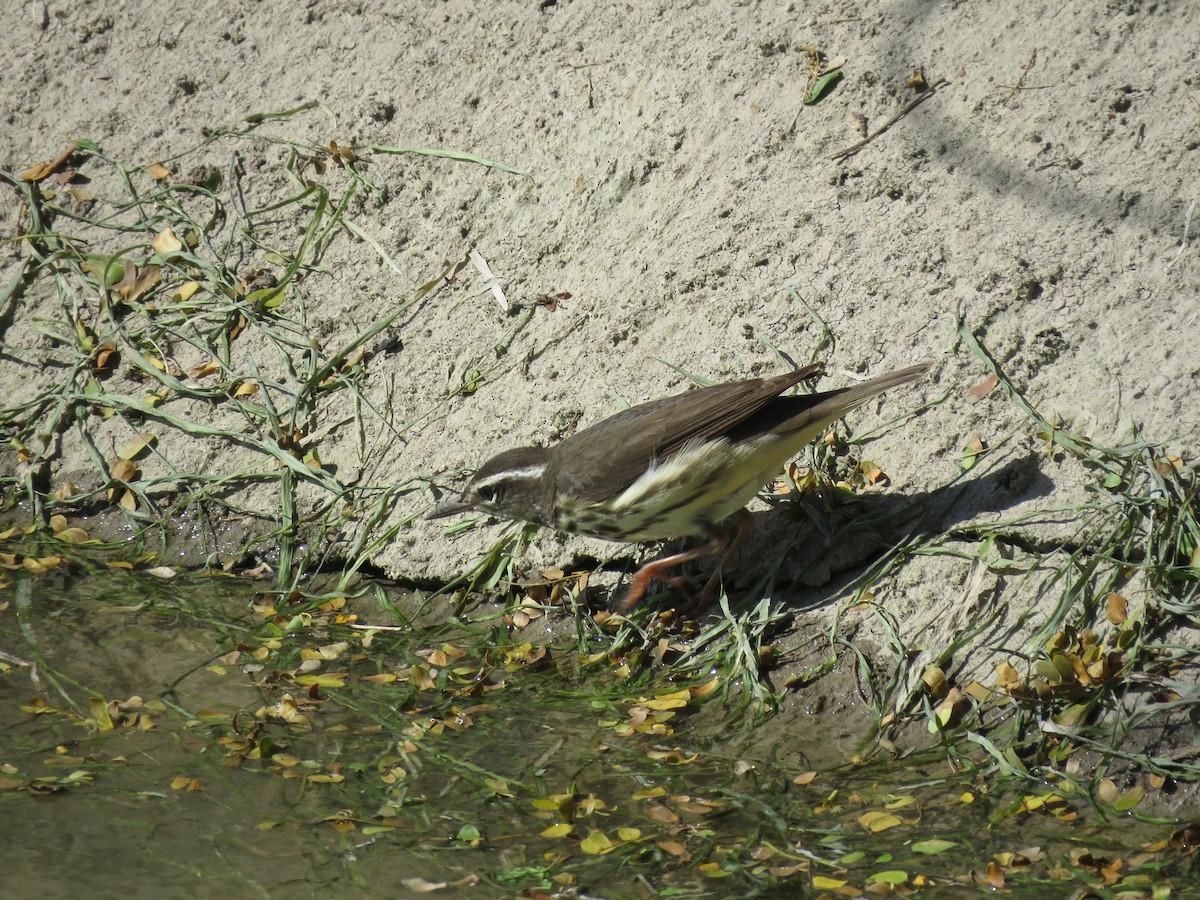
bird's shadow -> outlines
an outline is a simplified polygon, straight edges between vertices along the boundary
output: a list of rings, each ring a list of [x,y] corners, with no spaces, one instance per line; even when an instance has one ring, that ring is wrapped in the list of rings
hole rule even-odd
[[[962,524],[1050,494],[1055,485],[1041,470],[1038,456],[1032,453],[997,464],[983,474],[965,473],[932,490],[914,494],[865,494],[846,501],[839,495],[802,495],[774,502],[770,510],[755,515],[755,529],[726,577],[736,601],[737,594],[758,582],[795,609],[814,608],[830,601],[829,584],[848,582],[902,540],[949,533]]]

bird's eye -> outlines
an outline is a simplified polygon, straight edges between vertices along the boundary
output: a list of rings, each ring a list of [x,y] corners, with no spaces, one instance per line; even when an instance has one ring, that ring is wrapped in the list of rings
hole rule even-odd
[[[495,502],[497,495],[496,489],[492,487],[485,487],[478,490],[478,497],[482,502],[490,504]]]

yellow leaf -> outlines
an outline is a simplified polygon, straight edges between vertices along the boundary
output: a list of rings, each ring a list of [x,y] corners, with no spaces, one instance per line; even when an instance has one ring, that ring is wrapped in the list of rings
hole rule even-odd
[[[170,170],[157,161],[145,166],[145,171],[153,178],[160,181],[166,178],[170,175]]]
[[[1122,624],[1128,619],[1127,608],[1127,602],[1125,598],[1116,592],[1109,592],[1107,599],[1107,609],[1106,613],[1109,623],[1117,625]]]
[[[689,697],[688,691],[684,691],[682,697],[675,695],[671,695],[660,697],[645,701],[642,705],[650,709],[657,710],[666,710],[686,707]]]
[[[660,786],[635,792],[630,797],[636,800],[654,798],[666,795],[667,790]]]
[[[188,373],[191,377],[196,378],[206,377],[221,371],[221,364],[216,361],[209,361],[193,368]]]
[[[183,284],[173,296],[172,301],[178,303],[187,302],[196,292],[200,286],[197,282],[192,281]]]
[[[155,435],[148,433],[140,433],[137,437],[122,445],[117,451],[116,455],[119,460],[135,460],[153,446],[157,439]]]
[[[64,501],[69,500],[81,493],[80,488],[74,483],[70,481],[66,481],[53,491],[52,497],[57,500]],[[4,538],[1,534],[0,538]]]
[[[864,813],[858,817],[857,821],[865,828],[874,833],[889,829],[902,824],[902,819],[890,813],[876,810]]]
[[[259,386],[253,382],[241,382],[232,393],[235,398],[249,397],[258,392]]]
[[[306,686],[315,686],[331,688],[339,688],[345,686],[345,673],[330,673],[321,675],[307,675],[298,677],[295,679],[297,683]]]
[[[113,730],[114,726],[108,710],[108,704],[101,698],[93,697],[88,700],[90,711],[99,731],[108,731]]]
[[[844,880],[841,880],[818,875],[812,878],[812,884],[814,888],[825,890],[833,890],[844,886],[848,883]]]
[[[540,832],[540,836],[551,839],[563,837],[573,832],[573,826],[568,823],[559,823],[549,827]]]
[[[592,830],[579,846],[583,852],[592,855],[600,855],[611,851],[616,845],[602,832],[598,830]]]
[[[120,459],[110,468],[110,476],[113,480],[127,482],[135,480],[137,475],[137,465],[129,459]]]
[[[382,673],[363,676],[362,680],[372,683],[381,684],[390,683],[398,679],[397,675],[390,673]]]
[[[1021,686],[1021,679],[1015,668],[1009,662],[1005,661],[997,665],[996,669],[998,686],[1003,690],[1010,692]]]
[[[1097,798],[1102,802],[1110,805],[1116,802],[1120,794],[1119,790],[1113,780],[1109,778],[1103,778],[1097,787],[1096,792]]]
[[[177,238],[171,228],[168,227],[156,235],[152,243],[154,250],[161,255],[165,255],[179,252],[183,246],[182,242]]]
[[[982,703],[992,698],[992,691],[984,685],[976,681],[972,681],[965,686],[964,692],[977,702]]]

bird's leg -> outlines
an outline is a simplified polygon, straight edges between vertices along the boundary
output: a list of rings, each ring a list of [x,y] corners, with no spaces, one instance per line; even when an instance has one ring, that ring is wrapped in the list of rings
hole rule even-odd
[[[618,607],[621,612],[627,612],[645,596],[651,580],[662,577],[662,573],[668,569],[691,561],[713,555],[729,547],[719,566],[699,596],[706,606],[714,597],[722,569],[738,550],[753,528],[753,518],[747,510],[742,509],[733,517],[737,523],[737,533],[732,539],[728,533],[721,534],[701,546],[656,560],[646,564],[635,573],[628,590]]]
[[[723,570],[737,554],[745,540],[753,530],[753,518],[749,511],[743,508],[735,514],[737,530],[718,566],[699,594],[689,602],[688,607],[698,611],[705,609],[717,599],[717,595]]]

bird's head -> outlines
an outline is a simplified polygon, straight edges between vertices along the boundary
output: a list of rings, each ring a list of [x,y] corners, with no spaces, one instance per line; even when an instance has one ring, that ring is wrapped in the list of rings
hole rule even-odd
[[[551,453],[546,448],[524,447],[504,452],[485,462],[469,480],[460,498],[439,504],[425,516],[428,520],[471,510],[475,510],[513,519],[547,524],[549,511],[546,507],[545,478]]]

